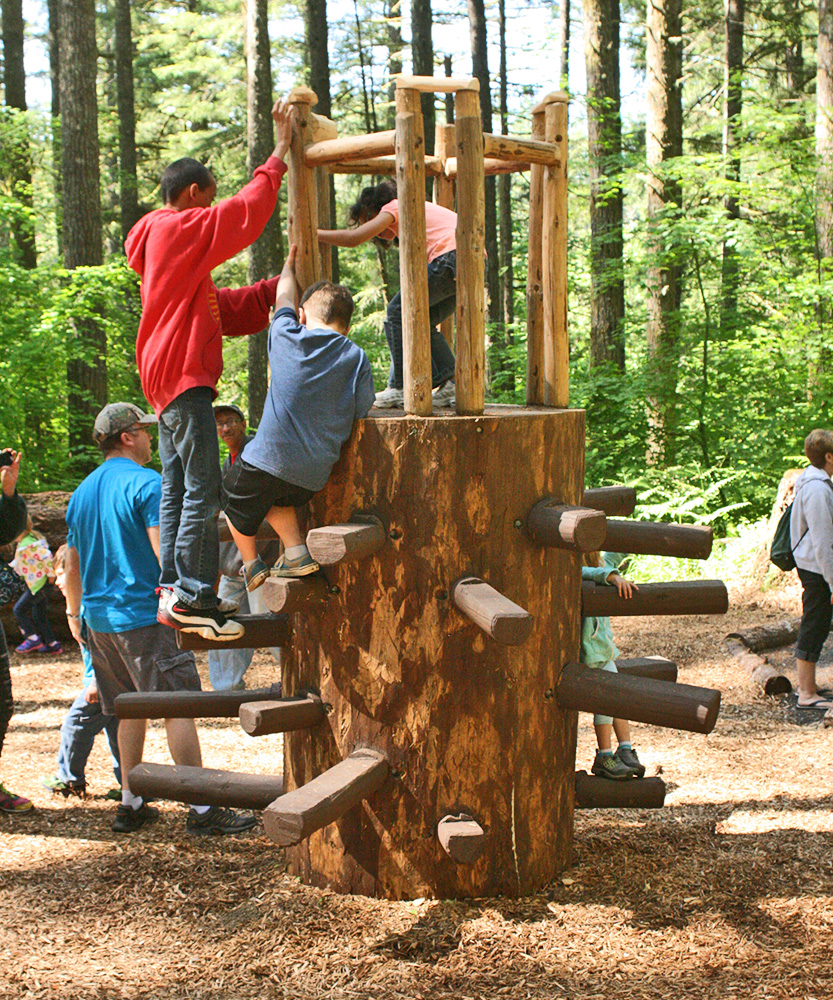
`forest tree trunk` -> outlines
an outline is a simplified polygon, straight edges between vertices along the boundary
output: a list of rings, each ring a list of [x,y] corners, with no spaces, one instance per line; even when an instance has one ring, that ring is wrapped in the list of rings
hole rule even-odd
[[[827,344],[830,335],[832,307],[830,292],[825,289],[833,274],[833,0],[819,0],[819,10],[816,130],[817,177],[816,182],[816,226],[819,280],[820,284],[818,314],[818,344],[810,363],[809,386],[812,393],[818,386],[819,377],[828,369],[830,350]]]
[[[570,34],[570,22],[571,4],[570,0],[561,0],[559,15],[559,44],[560,60],[559,83],[561,90],[569,91],[569,56]]]
[[[433,19],[431,0],[411,0],[412,64],[414,75],[434,76],[434,57],[432,33]],[[435,113],[435,94],[423,92],[420,96],[424,122],[425,151],[431,155],[434,151]]]
[[[59,258],[63,255],[62,236],[62,204],[60,114],[60,68],[59,37],[60,9],[59,0],[47,0],[48,18],[48,43],[51,91],[51,130],[52,172],[55,207],[56,247]]]
[[[727,235],[722,248],[721,309],[720,325],[722,338],[730,338],[738,326],[738,296],[739,274],[737,253],[735,247],[740,214],[736,189],[740,182],[740,130],[742,106],[744,11],[744,0],[726,0],[725,13],[725,50],[724,83],[725,88],[723,145],[724,173],[728,189],[724,199],[727,222]]]
[[[511,195],[512,185],[512,175],[508,173],[500,176],[498,180],[500,260],[500,279],[502,318],[506,347],[510,347],[513,341],[514,305],[512,205]],[[505,0],[499,0],[500,72],[500,110],[501,134],[508,135],[508,95]],[[495,389],[513,394],[515,385],[512,358],[508,358],[500,373],[495,373]]]
[[[120,217],[123,242],[129,232],[141,216],[138,200],[137,162],[135,136],[135,118],[132,33],[130,0],[115,0],[115,54],[119,140]]]

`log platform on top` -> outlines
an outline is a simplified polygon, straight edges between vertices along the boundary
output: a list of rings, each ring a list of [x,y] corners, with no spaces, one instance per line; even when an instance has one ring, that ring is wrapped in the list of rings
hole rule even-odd
[[[238,716],[241,705],[247,702],[272,701],[281,697],[281,684],[277,683],[265,688],[237,691],[224,690],[214,691],[133,692],[118,695],[115,701],[116,715],[121,718],[159,719],[164,718],[233,718]]]
[[[714,727],[719,711],[721,693],[716,690],[593,669],[578,663],[571,663],[564,666],[556,691],[556,698],[561,708],[606,715],[622,719],[699,733],[709,733]]]
[[[239,719],[242,729],[251,737],[309,729],[321,722],[325,716],[325,710],[320,698],[312,693],[302,697],[263,701],[248,701],[239,707]]]
[[[614,808],[634,808],[641,809],[663,807],[666,790],[665,783],[659,777],[615,781],[589,774],[585,770],[576,771],[575,796],[575,809]]]
[[[294,845],[307,838],[313,833],[334,822],[381,788],[387,779],[390,769],[386,757],[377,751],[363,749],[352,752],[349,757],[306,784],[287,793],[268,807],[264,813],[264,828],[270,839],[283,846]]]
[[[582,505],[588,507],[602,511],[609,516],[628,516],[634,512],[636,504],[636,490],[630,487],[620,486],[605,487],[585,489],[583,494]]]
[[[377,517],[370,515],[356,515],[349,524],[325,526],[308,531],[306,542],[310,553],[320,565],[332,565],[343,562],[364,559],[375,553],[385,544],[386,534],[382,523]]]
[[[582,616],[620,616],[698,614],[724,614],[728,609],[728,594],[724,583],[719,580],[699,580],[646,584],[639,584],[630,599],[620,597],[615,587],[582,581]]]
[[[619,659],[615,661],[619,673],[634,676],[645,677],[657,680],[676,682],[678,674],[677,664],[660,656],[649,656],[651,657],[628,659]]]
[[[317,573],[305,577],[295,578],[270,577],[263,585],[264,600],[271,612],[289,615],[299,611],[307,612],[316,610],[326,603],[329,591],[327,582],[321,574]]]
[[[283,777],[278,775],[260,775],[180,765],[165,765],[142,762],[130,771],[128,778],[132,792],[143,797],[165,799],[200,805],[212,805],[249,809],[262,810],[283,794]]]
[[[635,554],[649,554],[692,559],[707,559],[711,553],[713,541],[713,529],[709,527],[638,521],[608,519],[604,547],[608,551]]]
[[[482,828],[473,817],[467,814],[447,815],[439,821],[437,835],[441,845],[448,855],[456,862],[462,864],[469,864],[475,862],[482,854],[485,848],[486,834]]]
[[[291,641],[292,627],[288,616],[271,613],[264,615],[235,615],[234,619],[244,626],[244,634],[238,638],[219,641],[206,639],[194,633],[177,631],[177,645],[184,650],[253,649],[274,646],[284,647]]]
[[[600,550],[603,546],[606,530],[606,516],[603,512],[582,507],[564,504],[554,498],[548,498],[540,501],[532,507],[527,518],[527,527],[530,535],[537,543],[547,546],[581,552],[591,552]]]
[[[475,577],[466,577],[457,581],[452,588],[451,595],[456,606],[493,639],[503,645],[514,646],[525,642],[531,634],[534,621],[529,613],[482,580]]]

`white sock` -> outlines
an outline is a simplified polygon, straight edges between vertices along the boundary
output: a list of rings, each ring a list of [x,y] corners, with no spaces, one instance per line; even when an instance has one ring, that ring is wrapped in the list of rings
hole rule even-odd
[[[134,795],[126,788],[122,787],[122,804],[136,810],[140,809],[143,803],[143,797]]]
[[[207,805],[194,805],[192,804],[190,808],[198,815],[203,815],[207,813],[212,808]]]
[[[302,543],[302,544],[295,546],[285,548],[285,554],[288,560],[295,560],[303,556],[309,552],[306,545]]]

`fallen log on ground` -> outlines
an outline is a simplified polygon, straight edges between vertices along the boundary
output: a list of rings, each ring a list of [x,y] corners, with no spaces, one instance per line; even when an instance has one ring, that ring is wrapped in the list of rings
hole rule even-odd
[[[766,695],[786,694],[792,690],[792,685],[789,679],[777,671],[766,659],[751,651],[740,638],[730,635],[725,640],[725,646],[727,650],[748,672],[752,680],[760,686]]]

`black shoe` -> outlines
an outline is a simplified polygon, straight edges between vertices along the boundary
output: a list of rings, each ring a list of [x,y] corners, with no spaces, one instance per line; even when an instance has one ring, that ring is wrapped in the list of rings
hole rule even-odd
[[[217,609],[201,609],[193,608],[177,600],[167,602],[165,620],[158,614],[156,619],[181,631],[195,633],[208,640],[219,641],[241,638],[244,633],[244,628],[239,622],[227,617]]]
[[[159,813],[158,809],[149,806],[144,802],[138,810],[123,804],[118,805],[116,809],[116,815],[111,825],[111,829],[115,832],[133,832],[137,830],[146,822],[152,822],[158,819]]]
[[[86,782],[73,782],[69,781],[65,782],[54,775],[50,775],[41,777],[41,783],[43,787],[53,792],[53,794],[59,794],[66,798],[72,795],[82,798],[86,797]],[[119,801],[122,795],[119,792]]]
[[[239,833],[253,828],[257,822],[256,818],[250,814],[237,814],[230,808],[211,806],[208,811],[200,815],[192,809],[189,810],[186,826],[188,833],[200,835],[222,835]]]
[[[616,757],[624,764],[635,772],[635,777],[640,778],[644,776],[646,768],[641,763],[634,749],[625,747],[619,746],[614,756]]]

